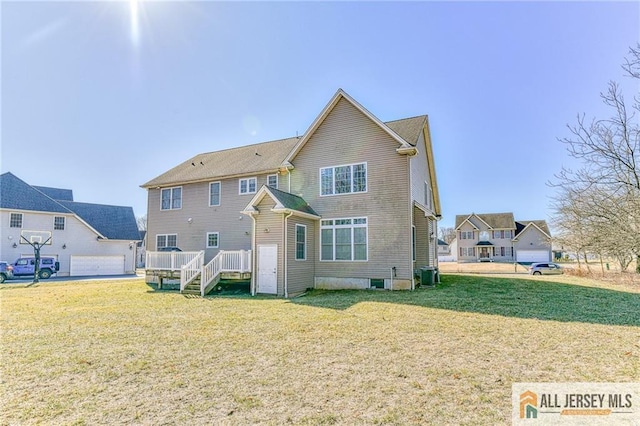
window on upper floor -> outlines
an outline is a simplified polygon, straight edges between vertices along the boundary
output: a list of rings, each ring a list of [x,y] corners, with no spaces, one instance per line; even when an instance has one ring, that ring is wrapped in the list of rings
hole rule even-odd
[[[214,182],[210,183],[210,194],[209,205],[212,206],[218,206],[220,205],[221,193],[221,183],[219,182]]]
[[[489,231],[480,231],[479,234],[479,241],[489,241],[490,237],[488,236],[490,235]]]
[[[368,230],[366,218],[345,218],[343,219],[321,220],[321,260],[326,261],[366,261],[368,258]]]
[[[65,224],[66,218],[64,217],[59,216],[55,216],[54,219],[54,230],[64,230],[65,228]]]
[[[474,231],[460,231],[460,239],[474,239]]]
[[[181,209],[182,203],[182,187],[175,187],[173,188],[166,188],[161,190],[161,210]]]
[[[21,213],[11,213],[10,216],[10,222],[9,226],[12,228],[22,228],[23,220],[23,214]]]
[[[512,231],[510,230],[495,230],[497,231],[493,231],[493,238],[496,239],[511,239],[512,237]]]
[[[239,180],[239,194],[248,194],[255,193],[257,188],[257,179],[256,177],[252,177],[250,178],[244,178]]]
[[[274,175],[268,175],[267,178],[267,185],[272,188],[277,189],[278,189],[278,175],[276,174],[272,174]]]
[[[360,163],[358,164],[347,165],[324,168],[320,168],[320,194],[324,196],[329,195],[338,195],[342,194],[367,192],[367,163]]]
[[[156,237],[156,249],[159,250],[162,248],[167,247],[177,247],[177,234],[158,234]]]

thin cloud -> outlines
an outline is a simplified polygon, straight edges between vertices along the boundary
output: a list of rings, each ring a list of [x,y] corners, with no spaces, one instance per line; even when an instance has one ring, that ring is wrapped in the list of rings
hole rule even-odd
[[[46,41],[62,30],[68,23],[68,20],[65,18],[61,18],[54,21],[37,30],[24,38],[20,44],[20,46],[24,48],[31,47],[38,44]]]

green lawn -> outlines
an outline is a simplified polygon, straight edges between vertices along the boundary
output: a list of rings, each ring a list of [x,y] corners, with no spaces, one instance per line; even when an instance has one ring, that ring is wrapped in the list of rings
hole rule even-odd
[[[316,292],[291,300],[256,297],[185,297],[174,292],[156,291],[141,280],[62,283],[46,283],[26,288],[0,286],[2,333],[0,424],[442,424],[510,424],[512,382],[640,381],[640,290],[633,288],[616,288],[573,277],[529,278],[445,275],[436,289],[401,292],[370,291]]]

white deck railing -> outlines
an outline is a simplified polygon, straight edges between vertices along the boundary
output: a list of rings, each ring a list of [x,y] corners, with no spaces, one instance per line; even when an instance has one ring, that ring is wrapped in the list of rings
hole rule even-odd
[[[196,252],[147,252],[145,268],[149,270],[157,270],[180,271],[180,290],[183,291],[187,285],[199,276],[201,276],[200,285],[202,295],[209,284],[222,272],[233,272],[244,273],[251,272],[251,250],[221,251],[207,264],[204,264],[204,251]]]
[[[196,277],[200,275],[203,269],[204,259],[204,251],[201,251],[198,256],[197,256],[188,263],[181,267],[180,282],[180,291],[182,292],[188,284],[192,282]]]
[[[181,270],[182,266],[187,264],[200,255],[205,253],[203,251],[195,252],[160,252],[146,251],[146,258],[145,269],[152,270],[158,270],[177,271]]]

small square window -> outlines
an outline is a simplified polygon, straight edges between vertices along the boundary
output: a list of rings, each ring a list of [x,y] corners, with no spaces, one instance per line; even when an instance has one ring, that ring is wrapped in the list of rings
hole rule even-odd
[[[11,213],[10,216],[10,227],[13,228],[22,228],[23,218],[23,217],[22,213]]]
[[[65,228],[65,217],[61,217],[57,216],[55,217],[54,218],[54,230],[64,230]]]

